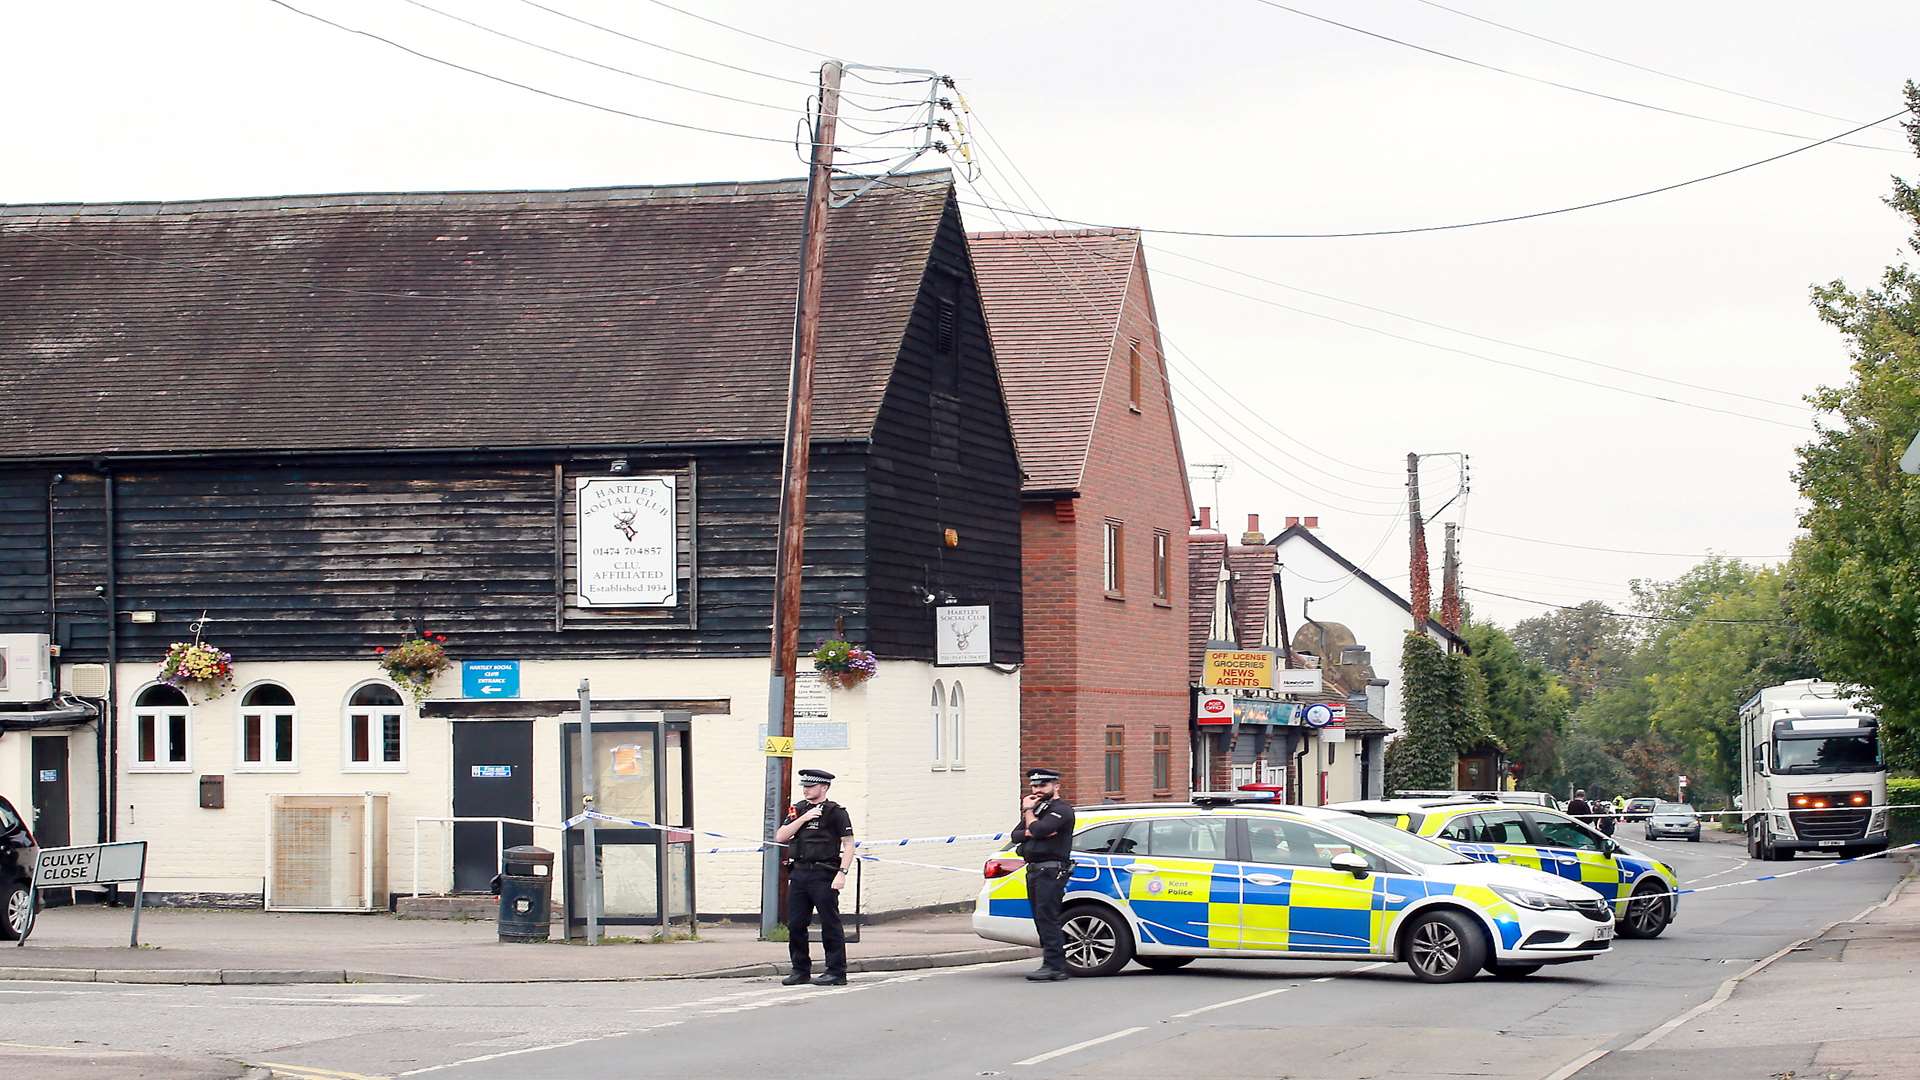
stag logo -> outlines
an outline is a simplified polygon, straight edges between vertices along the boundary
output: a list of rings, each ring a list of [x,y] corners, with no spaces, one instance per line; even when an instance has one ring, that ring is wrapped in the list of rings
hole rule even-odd
[[[956,624],[953,629],[955,645],[959,651],[964,652],[970,651],[970,638],[979,629],[982,624],[976,623],[963,627]]]
[[[637,511],[617,511],[614,527],[619,532],[630,542],[635,539],[637,532],[635,521]]]

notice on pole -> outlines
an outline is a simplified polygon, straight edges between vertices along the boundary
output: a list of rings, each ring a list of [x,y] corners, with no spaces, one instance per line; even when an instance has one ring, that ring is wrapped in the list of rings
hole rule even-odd
[[[576,479],[577,534],[577,601],[584,607],[670,607],[676,603],[679,572],[677,525],[677,476],[583,477]]]
[[[1206,650],[1205,657],[1203,685],[1212,688],[1271,688],[1273,684],[1274,656],[1271,652],[1247,650]]]

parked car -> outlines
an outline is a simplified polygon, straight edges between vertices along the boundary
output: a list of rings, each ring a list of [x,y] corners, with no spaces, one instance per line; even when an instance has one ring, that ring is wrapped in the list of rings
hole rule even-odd
[[[1645,797],[1637,797],[1628,800],[1623,818],[1628,821],[1645,821],[1648,814],[1652,812],[1661,800]]]
[[[1699,842],[1701,835],[1701,820],[1690,803],[1659,802],[1644,821],[1644,835],[1647,841],[1672,836],[1683,837],[1691,842]]]
[[[1172,971],[1200,957],[1348,961],[1361,959],[1405,961],[1423,982],[1461,982],[1484,970],[1503,978],[1525,977],[1544,965],[1583,961],[1608,952],[1615,930],[1605,899],[1585,884],[1536,870],[1481,862],[1384,824],[1328,809],[1255,803],[1243,795],[1199,794],[1189,803],[1102,805],[1080,809],[1065,903],[1066,960],[1070,975],[1111,975],[1133,960],[1154,971]],[[1038,944],[1022,860],[1006,851],[988,860],[972,923],[981,937],[1032,946]]]
[[[25,820],[4,797],[0,797],[0,903],[4,908],[4,918],[0,918],[0,940],[18,940],[26,934],[30,926],[32,913],[30,887],[37,846]]]
[[[1562,812],[1542,807],[1506,807],[1488,797],[1433,800],[1397,799],[1336,804],[1330,808],[1354,813],[1445,843],[1469,857],[1541,870],[1589,886],[1609,901],[1623,937],[1657,938],[1676,917],[1678,878],[1672,867],[1650,856],[1630,850],[1593,827]]]

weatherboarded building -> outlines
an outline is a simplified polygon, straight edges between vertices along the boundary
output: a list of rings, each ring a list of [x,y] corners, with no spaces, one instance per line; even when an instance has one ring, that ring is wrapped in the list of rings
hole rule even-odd
[[[150,891],[252,900],[280,885],[282,906],[381,907],[404,892],[481,887],[493,873],[496,835],[524,842],[523,829],[419,820],[486,816],[555,824],[575,812],[576,755],[562,737],[586,680],[600,730],[590,754],[603,808],[652,819],[657,744],[672,822],[751,839],[759,834],[772,579],[803,184],[778,182],[543,192],[327,196],[162,204],[0,206],[0,633],[47,633],[58,647],[59,695],[93,693],[104,720],[63,730],[75,762],[104,761],[97,807],[82,784],[71,812],[112,837],[150,840]],[[803,685],[796,764],[826,767],[864,837],[1003,828],[1017,765],[1021,614],[1019,466],[950,179],[933,172],[874,189],[830,215],[801,619],[803,652],[836,637],[872,647],[880,672],[852,690]],[[702,913],[756,909],[758,860],[721,855],[681,861],[688,835],[675,833],[674,882],[693,872]],[[869,910],[956,901],[972,890],[958,876],[896,866],[868,868],[862,886]],[[936,669],[934,599],[990,607],[991,653],[973,666]],[[155,681],[170,644],[198,640],[232,653],[233,687],[219,696]],[[605,852],[611,907],[646,907],[657,862],[644,841]],[[418,701],[378,661],[424,631],[453,661]],[[53,737],[41,729],[0,735],[0,793],[27,802],[28,740]]]

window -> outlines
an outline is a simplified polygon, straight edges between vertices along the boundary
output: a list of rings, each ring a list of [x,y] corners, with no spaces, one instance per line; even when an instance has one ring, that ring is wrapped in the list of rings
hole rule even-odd
[[[945,692],[942,682],[937,680],[933,684],[931,690],[929,723],[931,736],[932,768],[936,770],[946,769],[945,744]]]
[[[1519,813],[1511,810],[1477,815],[1479,827],[1475,835],[1478,842],[1492,844],[1524,845],[1531,844]]]
[[[952,395],[958,395],[960,382],[960,356],[957,320],[957,304],[952,299],[940,299],[936,316],[936,333],[933,380],[933,388],[936,392]]]
[[[1135,854],[1143,842],[1145,828],[1138,822],[1115,822],[1094,826],[1075,835],[1073,851],[1096,854]],[[1129,836],[1129,827],[1134,831]]]
[[[129,767],[132,771],[191,772],[190,739],[192,707],[183,693],[172,686],[156,685],[141,692],[136,699],[134,713],[136,757]]]
[[[1447,823],[1440,831],[1439,836],[1447,840],[1459,842],[1474,842],[1478,824],[1474,816],[1461,816]]]
[[[1153,595],[1156,600],[1164,601],[1169,599],[1170,591],[1169,556],[1170,536],[1166,530],[1155,530],[1153,538]]]
[[[1573,820],[1537,813],[1528,813],[1543,845],[1577,850],[1600,851],[1603,847],[1601,837]]]
[[[1123,729],[1118,727],[1108,727],[1105,732],[1104,757],[1104,789],[1106,794],[1117,795],[1123,790],[1123,756],[1124,734]]]
[[[1351,843],[1331,833],[1301,822],[1282,819],[1251,818],[1247,820],[1250,861],[1270,864],[1313,867],[1329,867],[1331,859],[1336,855],[1356,851]]]
[[[1155,728],[1153,735],[1153,787],[1156,792],[1170,791],[1171,779],[1172,734],[1171,728]]]
[[[1136,339],[1129,339],[1128,345],[1129,404],[1135,411],[1139,410],[1142,397],[1142,369],[1141,342]]]
[[[239,758],[236,768],[241,771],[297,771],[296,754],[296,710],[294,698],[282,685],[264,683],[248,689],[243,695],[239,712]]]
[[[1104,558],[1104,587],[1107,594],[1116,597],[1122,594],[1124,589],[1124,528],[1121,522],[1108,519],[1105,523]]]
[[[950,737],[948,741],[948,764],[951,769],[964,769],[965,698],[961,684],[956,680],[951,689],[948,702],[949,706]]]
[[[1220,817],[1151,819],[1147,824],[1147,855],[1172,858],[1225,859],[1228,818]]]
[[[346,770],[351,771],[405,771],[405,740],[404,707],[398,692],[386,684],[370,683],[357,688],[349,698],[346,720]]]

